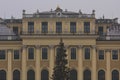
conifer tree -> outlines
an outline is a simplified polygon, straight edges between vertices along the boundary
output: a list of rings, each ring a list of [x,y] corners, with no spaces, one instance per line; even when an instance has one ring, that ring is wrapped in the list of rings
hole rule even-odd
[[[69,74],[70,70],[67,66],[68,62],[66,58],[67,57],[66,52],[66,48],[65,50],[64,43],[62,42],[62,38],[58,46],[58,51],[56,55],[55,67],[54,67],[53,71],[52,80],[71,80],[69,78]]]

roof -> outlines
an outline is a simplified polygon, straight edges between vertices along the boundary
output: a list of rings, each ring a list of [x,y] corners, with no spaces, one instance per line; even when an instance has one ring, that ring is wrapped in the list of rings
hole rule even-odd
[[[4,24],[0,24],[0,35],[15,35],[15,33],[9,28]]]

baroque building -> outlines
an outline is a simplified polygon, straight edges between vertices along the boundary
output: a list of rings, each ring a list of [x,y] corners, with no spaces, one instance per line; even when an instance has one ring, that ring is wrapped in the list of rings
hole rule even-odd
[[[119,56],[120,50],[120,25],[118,22],[117,18],[111,19],[105,19],[104,17],[98,20],[95,16],[95,10],[92,11],[91,14],[86,14],[80,11],[78,12],[74,12],[66,10],[65,11],[58,7],[54,10],[53,10],[41,12],[38,11],[32,14],[27,14],[25,10],[23,10],[23,17],[20,19],[1,19],[0,17],[0,80],[51,80],[50,76],[51,77],[53,73],[53,68],[55,64],[55,61],[58,48],[57,46],[60,42],[60,38],[62,38],[66,48],[67,52],[68,65],[71,69],[70,74],[70,79],[73,80],[119,80],[120,72],[120,54]]]

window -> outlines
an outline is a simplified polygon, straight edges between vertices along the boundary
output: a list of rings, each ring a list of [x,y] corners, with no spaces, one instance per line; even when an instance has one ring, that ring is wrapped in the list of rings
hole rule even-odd
[[[84,22],[84,33],[90,33],[90,22]]]
[[[99,50],[98,54],[99,60],[103,60],[104,58],[104,50]]]
[[[101,70],[98,72],[98,80],[105,80],[105,71]]]
[[[70,22],[70,32],[72,33],[76,33],[76,22]]]
[[[47,59],[48,57],[48,49],[46,48],[42,48],[42,59]]]
[[[18,34],[18,27],[13,27],[13,31],[17,36]]]
[[[19,54],[19,50],[14,50],[14,59],[19,59],[20,55]]]
[[[48,22],[42,22],[42,33],[47,33],[48,31]]]
[[[118,50],[112,50],[112,58],[113,60],[117,60],[118,58]]]
[[[16,70],[14,70],[13,75],[13,80],[20,80],[20,71]]]
[[[5,59],[5,50],[0,50],[0,59]]]
[[[28,22],[28,33],[34,33],[34,22]]]
[[[49,72],[46,70],[42,70],[41,73],[41,80],[49,80]]]
[[[89,70],[85,70],[84,73],[84,77],[83,75],[84,79],[82,80],[91,80],[91,71]]]
[[[6,71],[2,70],[0,70],[0,80],[7,80],[6,77]]]
[[[103,28],[104,27],[100,26],[99,25],[98,30],[99,35],[103,35]]]
[[[34,48],[28,48],[28,59],[34,59]]]
[[[90,59],[90,48],[85,48],[85,59]]]
[[[35,72],[33,70],[29,70],[27,73],[27,80],[35,80]]]
[[[61,33],[62,31],[62,22],[56,22],[56,33]]]
[[[76,48],[71,48],[71,59],[76,59]]]
[[[112,73],[112,80],[119,80],[119,71],[115,70],[113,70]]]
[[[71,70],[70,73],[70,80],[77,80],[77,71],[75,70]]]

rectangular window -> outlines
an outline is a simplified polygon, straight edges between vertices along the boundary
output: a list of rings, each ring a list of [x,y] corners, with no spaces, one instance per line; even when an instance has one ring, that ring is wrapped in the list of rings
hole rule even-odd
[[[76,48],[71,48],[71,59],[76,59]]]
[[[48,59],[48,52],[47,48],[42,48],[42,59]]]
[[[85,59],[90,59],[90,48],[85,48]]]
[[[18,27],[13,27],[13,31],[17,36],[18,34]]]
[[[56,33],[62,33],[62,22],[56,22]]]
[[[28,59],[34,59],[34,48],[28,48]]]
[[[103,35],[103,26],[100,26],[99,25],[98,30],[99,35]]]
[[[28,22],[28,33],[34,33],[34,22]]]
[[[113,60],[117,60],[118,58],[118,50],[112,50],[112,58]]]
[[[48,33],[48,22],[42,22],[42,33]]]
[[[14,50],[14,59],[19,59],[20,57],[19,50]]]
[[[72,33],[76,33],[76,22],[70,22],[70,32]]]
[[[84,22],[84,33],[90,33],[90,22]]]
[[[6,55],[5,57],[5,50],[0,50],[0,59],[5,59]]]
[[[103,60],[104,58],[104,50],[99,50],[98,54],[99,58],[99,60]]]

